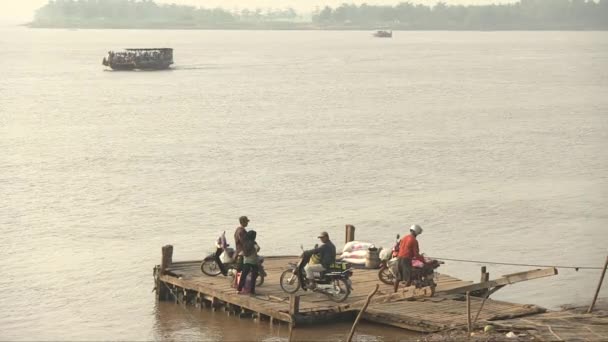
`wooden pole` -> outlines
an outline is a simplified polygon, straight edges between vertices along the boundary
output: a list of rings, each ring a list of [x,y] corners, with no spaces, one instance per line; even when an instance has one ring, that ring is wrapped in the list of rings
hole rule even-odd
[[[467,326],[469,335],[469,337],[472,329],[471,316],[471,305],[470,292],[466,292],[467,311]]]
[[[299,313],[300,297],[301,296],[291,295],[290,296],[290,303],[289,314],[292,316],[294,316]]]
[[[167,269],[171,266],[172,262],[173,246],[171,245],[166,245],[162,247],[162,253],[161,268],[160,270],[161,274],[164,274],[166,270]]]
[[[376,284],[376,286],[374,290],[369,294],[364,305],[358,314],[349,334],[347,340],[347,342],[351,342],[355,332],[357,326],[363,314],[367,308],[371,299],[375,295],[379,288],[379,284]]]
[[[355,228],[353,225],[347,224],[345,226],[345,233],[346,231],[345,238],[345,243],[347,243],[355,240]]]
[[[289,332],[288,341],[291,342],[293,337],[293,333],[295,322],[295,316],[299,313],[300,297],[295,295],[290,295],[290,299],[289,314],[291,317],[291,322],[289,322]]]
[[[289,322],[289,329],[288,342],[292,342],[293,340],[293,322]]]
[[[173,246],[167,245],[162,247],[162,252],[161,265],[155,268],[156,285],[157,297],[158,300],[167,300],[169,296],[169,291],[166,284],[161,281],[160,278],[161,275],[165,274],[167,268],[171,266],[172,260]]]
[[[606,271],[608,267],[608,256],[607,256],[602,273],[592,302],[587,312],[587,313],[591,313],[593,310],[600,291]]]
[[[486,301],[489,297],[490,293],[490,291],[486,290],[487,291],[481,304],[473,321],[473,325],[474,324],[476,323],[481,311],[482,311],[484,305]]]
[[[481,272],[480,283],[484,283],[489,281],[489,274],[487,271],[486,265],[481,267]],[[489,289],[482,289],[478,291],[475,292],[480,296],[485,296],[489,291]]]

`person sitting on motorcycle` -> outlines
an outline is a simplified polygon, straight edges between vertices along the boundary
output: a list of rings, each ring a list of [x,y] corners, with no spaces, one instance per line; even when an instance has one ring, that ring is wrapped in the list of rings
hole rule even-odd
[[[398,255],[398,273],[394,283],[394,292],[397,292],[400,281],[406,281],[406,287],[411,286],[412,281],[411,277],[412,267],[412,260],[416,259],[424,262],[424,258],[419,253],[419,245],[416,237],[423,232],[422,228],[418,225],[415,224],[410,227],[410,234],[406,236],[400,241]]]
[[[228,246],[228,244],[225,237],[225,230],[218,238],[216,241],[216,251],[214,255],[214,259],[216,263],[220,269],[222,275],[227,276],[227,272],[226,268],[222,262],[220,258],[220,256],[223,252],[228,253],[226,250]]]
[[[314,272],[322,272],[328,269],[335,262],[336,256],[336,249],[333,243],[330,241],[328,233],[324,231],[318,237],[322,243],[321,245],[311,250],[306,251],[303,253],[319,254],[320,260],[320,264],[314,264],[308,263],[304,268],[308,280],[310,284],[310,288],[314,288],[316,284],[314,280]]]

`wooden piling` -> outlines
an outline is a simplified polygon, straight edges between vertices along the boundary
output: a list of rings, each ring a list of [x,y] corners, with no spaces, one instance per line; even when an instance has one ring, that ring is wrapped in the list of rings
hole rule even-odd
[[[608,268],[608,257],[607,255],[606,259],[601,276],[592,302],[588,310],[587,309],[587,313],[591,313],[593,310],[599,294],[607,268]]]
[[[300,300],[300,296],[294,295],[290,295],[290,302],[289,313],[293,318],[293,316],[298,314],[299,312]]]
[[[347,342],[351,342],[355,332],[357,326],[362,316],[366,310],[372,298],[377,292],[379,288],[379,284],[376,284],[375,288],[368,296],[364,305],[358,314],[353,325],[347,338]]]
[[[345,243],[347,243],[355,240],[355,228],[353,225],[347,224],[345,226]]]
[[[481,277],[480,281],[481,283],[490,281],[489,280],[489,272],[487,272],[486,266],[482,266],[481,269]]]
[[[294,324],[295,323],[291,322],[287,324],[289,324],[289,329],[288,342],[292,342],[293,340],[293,334]]]
[[[166,245],[162,247],[162,251],[161,270],[160,268],[161,274],[164,274],[166,270],[170,267],[172,263],[173,247],[172,245]]]
[[[291,322],[287,323],[289,324],[289,332],[288,341],[291,342],[293,337],[293,330],[295,326],[295,316],[299,313],[300,301],[300,296],[291,294],[293,295],[290,295],[289,310],[289,314],[291,317]]]
[[[466,296],[467,312],[467,330],[470,337],[470,335],[472,331],[471,312],[471,305],[470,292],[466,292]]]
[[[165,274],[166,270],[171,266],[172,262],[173,246],[171,245],[166,245],[162,247],[162,251],[161,262],[160,266],[155,269],[154,274],[155,272],[156,283],[155,285],[157,297],[158,300],[169,300],[169,290],[166,285],[160,279],[161,275]]]

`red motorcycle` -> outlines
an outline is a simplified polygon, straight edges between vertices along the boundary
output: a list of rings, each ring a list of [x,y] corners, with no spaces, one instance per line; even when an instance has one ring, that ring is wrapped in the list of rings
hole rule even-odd
[[[424,262],[417,260],[412,261],[412,269],[411,276],[412,284],[417,288],[430,287],[433,294],[437,285],[435,281],[437,277],[435,270],[444,262],[426,257],[423,254]],[[390,260],[388,260],[386,256],[381,261],[381,267],[378,276],[382,282],[389,285],[393,285],[398,273],[398,261],[397,257],[399,249],[399,235],[397,235],[395,243],[391,251]]]
[[[379,279],[384,283],[390,285],[394,284],[394,281],[397,275],[397,257],[399,249],[400,237],[397,233],[396,241],[391,250],[390,254],[386,253],[381,253],[381,266],[378,275]]]

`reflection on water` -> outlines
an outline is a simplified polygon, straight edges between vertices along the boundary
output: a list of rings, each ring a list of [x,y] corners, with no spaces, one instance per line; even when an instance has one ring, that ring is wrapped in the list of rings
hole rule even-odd
[[[180,341],[198,339],[202,336],[204,340],[223,341],[287,341],[289,334],[289,330],[286,324],[271,324],[267,321],[259,321],[251,319],[242,319],[229,315],[223,311],[213,311],[209,308],[199,309],[192,306],[179,305],[172,302],[157,302],[155,309],[154,339],[166,341]],[[340,322],[329,325],[320,325],[299,327],[294,330],[292,338],[296,341],[345,341],[353,324]],[[414,339],[424,335],[390,327],[362,322],[358,325],[355,337],[356,341],[394,341]]]

